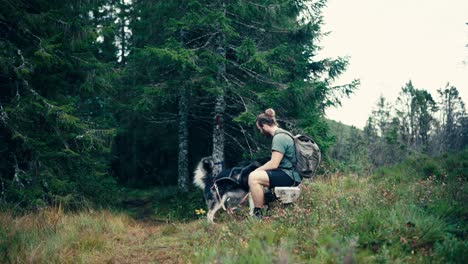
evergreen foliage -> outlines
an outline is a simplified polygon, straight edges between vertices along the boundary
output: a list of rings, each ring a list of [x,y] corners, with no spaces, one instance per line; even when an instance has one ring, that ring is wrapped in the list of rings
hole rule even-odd
[[[321,37],[321,16],[320,9],[324,4],[324,0],[310,5],[305,1],[264,1],[260,3],[245,1],[192,1],[164,2],[136,1],[133,6],[135,16],[130,24],[133,34],[133,44],[122,80],[125,93],[131,96],[125,100],[143,107],[132,113],[124,113],[125,118],[132,116],[136,119],[128,124],[136,125],[133,121],[140,123],[150,131],[148,140],[156,142],[170,138],[179,131],[179,143],[188,138],[189,145],[187,150],[171,149],[169,156],[179,156],[179,178],[182,177],[180,161],[189,159],[192,165],[201,156],[211,155],[217,147],[225,148],[226,165],[235,164],[241,159],[251,159],[267,154],[258,150],[266,145],[258,145],[259,138],[254,127],[255,116],[269,106],[276,109],[282,126],[295,130],[303,130],[315,137],[324,150],[332,143],[326,124],[322,117],[325,108],[339,103],[341,96],[350,94],[357,85],[358,81],[339,87],[330,87],[331,81],[344,71],[347,65],[346,58],[316,60],[315,56],[319,49],[317,44]],[[118,165],[129,168],[134,173],[125,173],[121,178],[125,181],[132,178],[136,180],[140,179],[143,164],[154,162],[153,155],[135,158],[139,161]],[[125,153],[115,153],[121,157],[128,155],[139,156],[140,147],[121,147]],[[218,116],[226,139],[215,139]],[[123,137],[129,137],[133,128],[124,124]],[[158,175],[175,182],[176,178],[173,171],[168,175]],[[195,142],[214,142],[212,147],[207,143],[201,149]],[[154,132],[163,125],[168,130]],[[171,159],[171,167],[176,166],[176,159]],[[180,134],[186,127],[190,128],[186,134]],[[163,155],[154,149],[155,156]]]
[[[316,140],[329,164],[356,172],[367,172],[375,167],[392,164],[418,152],[438,154],[453,150],[464,150],[467,142],[467,119],[464,106],[456,88],[449,84],[439,91],[439,98],[435,99],[426,90],[415,88],[410,80],[402,89],[400,96],[393,106],[382,97],[362,133],[353,127],[349,133],[333,135],[324,117],[325,108],[340,105],[340,99],[351,94],[358,84],[357,80],[343,86],[332,86],[332,82],[346,70],[348,58],[318,58],[319,42],[323,36],[321,11],[327,1],[232,1],[178,0],[174,1],[124,0],[72,1],[64,2],[36,0],[32,1],[3,1],[0,16],[0,153],[0,181],[1,201],[21,208],[37,207],[63,200],[74,207],[88,199],[105,204],[116,200],[118,182],[136,187],[177,185],[184,190],[189,190],[190,172],[201,157],[212,154],[228,168],[239,161],[269,156],[269,142],[256,132],[255,116],[270,106],[276,110],[280,125],[289,130],[308,134]]]
[[[0,162],[1,200],[24,207],[32,207],[63,201],[81,202],[85,198],[104,203],[116,200],[116,180],[133,186],[177,185],[186,191],[193,166],[201,157],[213,154],[228,167],[238,161],[268,155],[267,142],[257,134],[254,124],[255,116],[268,107],[276,109],[282,126],[295,132],[302,131],[314,137],[324,151],[333,143],[323,116],[325,108],[339,104],[339,99],[350,94],[358,84],[357,80],[344,86],[332,87],[331,82],[347,68],[347,58],[316,59],[322,32],[321,10],[326,1],[216,1],[194,0],[160,1],[138,0],[58,1],[36,0],[31,1],[2,1],[0,50],[0,121],[1,136],[0,154],[4,157]]]
[[[113,77],[112,68],[97,59],[94,43],[97,35],[89,9],[98,2],[75,1],[60,2],[52,1],[3,1],[1,15],[1,71],[0,108],[1,114],[0,177],[2,192],[1,201],[11,202],[20,207],[39,207],[51,202],[70,201],[72,205],[85,197],[98,202],[108,203],[114,200],[115,181],[108,175],[109,154],[115,132],[115,122],[110,110],[110,103],[113,92],[111,81]]]

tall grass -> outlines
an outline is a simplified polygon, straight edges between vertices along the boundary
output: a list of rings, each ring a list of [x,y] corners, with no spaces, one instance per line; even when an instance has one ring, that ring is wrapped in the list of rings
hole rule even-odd
[[[0,213],[0,262],[13,263],[230,263],[463,263],[468,253],[467,230],[467,161],[466,152],[455,156],[449,155],[436,159],[425,157],[414,158],[392,167],[383,168],[368,176],[334,174],[303,184],[301,197],[295,204],[286,206],[276,202],[272,204],[266,219],[259,221],[249,218],[247,207],[233,215],[218,213],[215,224],[208,224],[204,216],[195,216],[195,209],[205,206],[200,202],[201,194],[196,192],[174,196],[173,191],[129,193],[136,201],[140,201],[147,217],[139,218],[137,211],[121,212],[83,210],[77,213],[66,213],[59,207],[44,209],[38,212],[14,217],[7,212]]]
[[[91,211],[85,211],[78,213],[71,213],[65,214],[60,207],[42,209],[40,212],[32,213],[14,218],[6,213],[0,213],[0,261],[8,263],[88,263],[94,260],[93,255],[98,252],[103,252],[110,247],[112,247],[113,241],[131,223],[131,219],[124,215],[116,215],[108,211],[95,212]]]
[[[188,240],[202,241],[195,249],[195,263],[216,262],[225,263],[267,263],[288,261],[292,263],[353,263],[415,263],[423,262],[446,263],[463,263],[468,255],[466,189],[468,166],[465,152],[455,156],[447,156],[436,159],[425,157],[416,157],[394,167],[382,168],[370,177],[336,175],[303,184],[301,198],[295,205],[287,207],[277,204],[273,208],[269,219],[259,222],[249,220],[237,221],[227,218],[222,218],[216,227],[202,225],[199,231],[191,235]]]
[[[169,217],[163,223],[157,218],[146,217],[141,219],[132,212],[119,212],[113,211],[84,209],[79,212],[65,212],[59,206],[48,208],[15,217],[11,211],[0,212],[0,263],[185,263],[189,258],[191,251],[183,237],[187,230],[198,228],[198,222],[184,223],[171,222]],[[193,211],[191,210],[194,219]]]

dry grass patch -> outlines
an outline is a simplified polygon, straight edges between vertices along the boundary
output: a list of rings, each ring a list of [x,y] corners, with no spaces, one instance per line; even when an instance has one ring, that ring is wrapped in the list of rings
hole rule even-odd
[[[23,263],[135,263],[179,263],[184,262],[182,252],[184,248],[183,237],[177,234],[182,230],[190,229],[190,224],[170,225],[164,225],[137,221],[124,214],[107,211],[95,211],[89,210],[76,213],[65,213],[59,208],[48,208],[41,211],[17,217],[13,217],[5,212],[0,214],[0,223],[2,227],[0,231],[0,262]]]

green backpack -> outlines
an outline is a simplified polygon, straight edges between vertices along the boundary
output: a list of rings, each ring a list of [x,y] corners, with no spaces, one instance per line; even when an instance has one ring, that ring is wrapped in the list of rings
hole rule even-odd
[[[302,178],[312,178],[315,174],[321,160],[321,152],[318,146],[312,138],[308,136],[299,134],[294,136],[289,132],[284,130],[279,132],[289,135],[293,139],[295,147],[297,162],[293,163],[296,169]]]

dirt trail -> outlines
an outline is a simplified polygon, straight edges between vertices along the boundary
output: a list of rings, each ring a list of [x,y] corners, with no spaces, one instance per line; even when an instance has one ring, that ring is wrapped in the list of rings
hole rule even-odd
[[[147,199],[134,199],[132,200],[127,200],[125,206],[129,209],[134,212],[134,218],[128,226],[128,230],[116,237],[108,237],[113,241],[111,244],[113,248],[109,248],[109,255],[96,258],[96,262],[103,263],[187,263],[186,256],[189,251],[186,234],[195,228],[197,222],[187,223],[169,223],[163,219],[158,219],[154,217],[151,200]]]
[[[136,226],[131,226],[127,232],[121,237],[116,238],[114,252],[117,254],[107,261],[107,263],[182,263],[179,249],[183,247],[183,240],[178,239],[174,234],[166,234],[167,226],[160,224],[141,223],[137,222]]]

